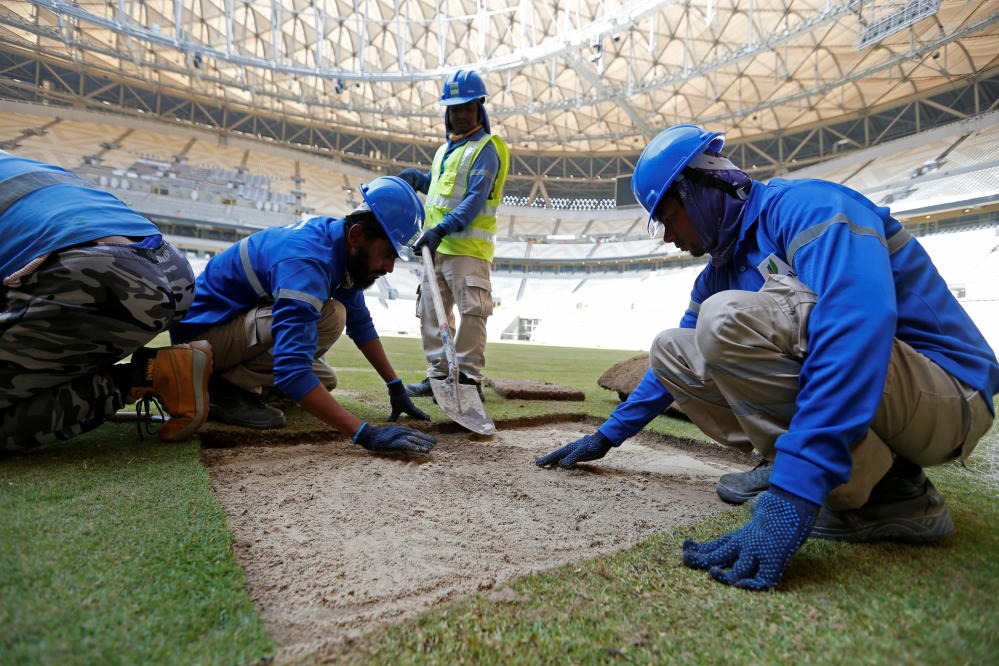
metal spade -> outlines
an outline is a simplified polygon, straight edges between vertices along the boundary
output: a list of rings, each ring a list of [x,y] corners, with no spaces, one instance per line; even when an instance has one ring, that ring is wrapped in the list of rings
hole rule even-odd
[[[485,411],[475,386],[459,383],[459,374],[454,345],[436,278],[431,252],[427,246],[422,246],[422,254],[424,266],[427,277],[426,283],[429,287],[436,314],[442,341],[448,366],[448,376],[444,379],[429,378],[430,385],[437,403],[446,416],[469,430],[478,434],[490,435],[496,432],[495,424]]]

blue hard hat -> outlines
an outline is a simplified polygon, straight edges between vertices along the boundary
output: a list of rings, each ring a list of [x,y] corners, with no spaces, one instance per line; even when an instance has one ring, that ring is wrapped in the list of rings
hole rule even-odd
[[[637,161],[631,181],[634,197],[649,214],[650,218],[665,194],[681,171],[698,155],[707,150],[720,152],[724,144],[724,135],[719,132],[709,132],[696,125],[690,124],[679,124],[664,130],[649,143]]]
[[[423,205],[416,193],[410,185],[397,176],[381,176],[366,184],[361,184],[359,188],[367,209],[372,212],[382,227],[400,258],[407,260],[411,254],[409,246],[418,238],[425,217]]]
[[[477,73],[471,70],[458,70],[448,77],[444,84],[440,104],[446,106],[461,104],[486,97],[488,94],[483,81]]]

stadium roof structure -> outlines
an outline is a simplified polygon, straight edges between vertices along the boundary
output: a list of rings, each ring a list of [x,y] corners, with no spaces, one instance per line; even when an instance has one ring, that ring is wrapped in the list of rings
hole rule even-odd
[[[515,157],[511,182],[521,179],[519,194],[534,195],[541,180],[569,179],[571,192],[607,196],[607,183],[628,173],[645,143],[665,126],[691,121],[725,132],[738,162],[762,177],[996,109],[999,96],[999,14],[996,3],[957,0],[87,0],[15,0],[0,7],[0,97],[145,116],[246,135],[321,152],[378,171],[429,162],[443,132],[439,99],[443,77],[459,68],[475,68],[487,82],[492,123],[511,145]]]

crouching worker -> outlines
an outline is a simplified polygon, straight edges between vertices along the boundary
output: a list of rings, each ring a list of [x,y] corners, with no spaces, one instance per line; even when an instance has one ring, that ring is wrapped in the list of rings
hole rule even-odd
[[[360,188],[365,203],[342,219],[318,217],[259,231],[212,258],[196,282],[194,301],[185,319],[171,331],[174,341],[208,341],[215,349],[215,372],[210,385],[210,418],[234,425],[262,429],[283,427],[286,419],[280,408],[263,402],[261,389],[274,387],[324,423],[352,437],[354,442],[370,450],[427,453],[436,439],[420,431],[400,426],[377,427],[363,422],[340,405],[329,392],[338,384],[335,371],[322,358],[344,330],[387,384],[392,410],[389,420],[394,422],[402,413],[426,421],[430,417],[414,406],[388,359],[365,304],[363,290],[394,269],[395,260],[408,255],[408,244],[418,232],[423,218],[423,206],[410,186],[396,177],[381,177]]]
[[[697,256],[710,254],[710,261],[694,283],[690,304],[678,327],[659,334],[650,351],[650,368],[639,385],[596,432],[535,461],[540,465],[568,465],[597,458],[636,433],[674,400],[701,430],[722,444],[758,451],[770,463],[750,472],[722,476],[717,489],[724,499],[737,502],[756,497],[751,519],[743,528],[706,543],[684,542],[683,561],[723,583],[758,590],[775,588],[793,555],[809,537],[853,542],[891,539],[912,543],[929,543],[952,535],[954,526],[943,500],[921,469],[969,456],[994,419],[993,397],[999,390],[999,365],[992,349],[950,291],[921,245],[889,213],[857,192],[834,183],[816,180],[754,182],[720,153],[724,137],[692,125],[678,125],[652,140],[637,163],[632,183],[636,198],[650,214],[649,233]]]
[[[208,411],[207,384],[211,369],[211,349],[205,342],[154,349],[143,346],[182,317],[193,297],[193,273],[187,260],[163,240],[156,226],[110,194],[93,187],[67,170],[0,151],[0,317],[0,450],[16,451],[70,438],[97,427],[128,402],[156,400],[171,418],[158,430],[160,439],[173,442],[189,438],[204,422]]]

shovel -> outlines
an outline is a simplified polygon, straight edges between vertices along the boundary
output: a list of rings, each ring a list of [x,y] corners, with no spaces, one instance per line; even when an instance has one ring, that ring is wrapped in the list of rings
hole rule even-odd
[[[422,246],[422,256],[428,284],[437,318],[448,367],[448,376],[444,379],[429,378],[429,382],[436,402],[446,416],[469,430],[478,434],[488,435],[496,432],[496,428],[491,418],[486,414],[475,386],[460,383],[455,349],[436,278],[431,252],[427,246]]]

